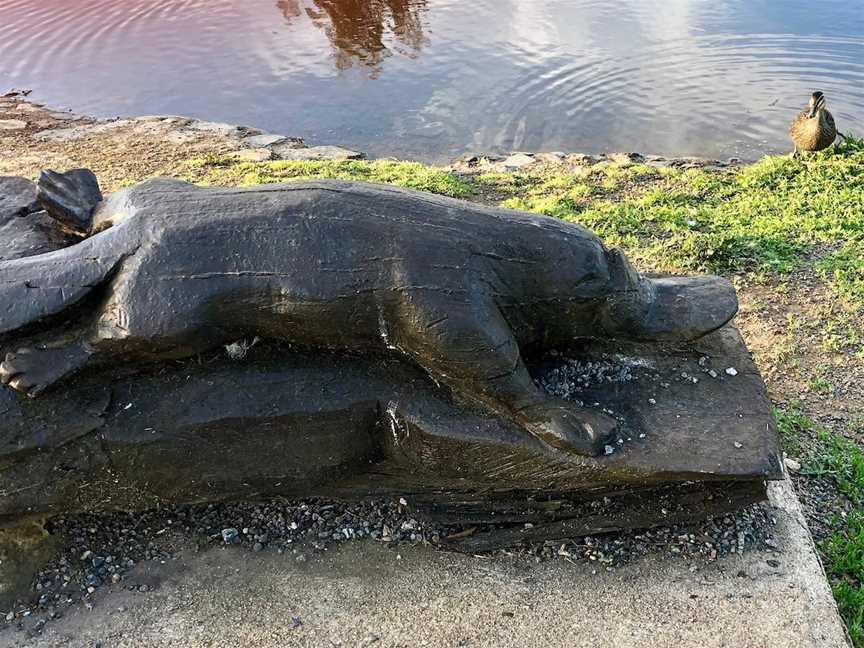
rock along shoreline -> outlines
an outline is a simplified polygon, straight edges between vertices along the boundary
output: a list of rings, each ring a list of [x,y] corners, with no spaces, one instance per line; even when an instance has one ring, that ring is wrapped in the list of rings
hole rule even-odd
[[[156,115],[103,119],[51,108],[28,100],[24,91],[14,91],[0,97],[0,136],[27,140],[38,146],[73,146],[77,143],[102,141],[106,146],[132,146],[140,139],[159,139],[166,145],[193,153],[231,155],[242,161],[257,162],[282,160],[305,161],[323,160],[340,161],[367,159],[363,152],[332,144],[308,145],[302,137],[267,132],[254,127],[173,115]],[[698,168],[720,170],[739,166],[746,163],[735,157],[724,161],[697,157],[670,157],[632,152],[592,154],[555,151],[547,152],[513,151],[505,154],[495,153],[466,154],[453,160],[445,167],[461,173],[524,171],[535,165],[551,165],[584,166],[607,162],[619,164],[644,164],[654,167]]]

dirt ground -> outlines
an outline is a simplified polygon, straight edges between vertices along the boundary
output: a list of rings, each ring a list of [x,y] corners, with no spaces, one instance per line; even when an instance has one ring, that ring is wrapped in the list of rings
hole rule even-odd
[[[85,116],[53,110],[24,101],[23,97],[0,97],[0,126],[5,119],[26,122],[25,128],[4,129],[0,127],[0,175],[16,175],[35,178],[42,169],[64,170],[79,167],[91,168],[99,178],[103,190],[110,191],[154,175],[168,174],[184,160],[240,150],[243,146],[228,125],[213,124],[209,130],[188,129],[183,127],[194,120],[185,118],[170,120],[141,118],[104,123]],[[69,132],[77,128],[81,133]]]
[[[825,427],[861,441],[864,421],[861,404],[864,400],[864,359],[854,352],[863,345],[860,337],[864,324],[860,312],[844,305],[818,277],[803,271],[789,276],[782,282],[761,283],[742,277],[738,282],[740,309],[736,322],[756,360],[773,400],[779,403],[800,401],[802,410]]]

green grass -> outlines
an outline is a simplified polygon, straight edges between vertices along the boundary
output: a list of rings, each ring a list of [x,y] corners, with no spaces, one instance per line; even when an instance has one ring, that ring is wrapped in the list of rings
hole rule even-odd
[[[472,188],[449,171],[413,162],[402,162],[389,160],[365,161],[288,161],[266,162],[239,162],[229,157],[211,157],[189,162],[181,172],[183,177],[198,184],[228,186],[245,186],[285,182],[296,180],[318,178],[338,179],[382,183],[421,190],[453,197],[464,198],[471,196]]]
[[[840,514],[833,520],[834,532],[820,546],[835,599],[856,648],[864,648],[864,452],[857,443],[821,428],[794,406],[786,410],[775,410],[775,416],[784,446],[791,455],[801,453],[805,444],[809,445],[803,469],[806,474],[834,480],[838,489],[851,503],[852,511],[844,517]]]
[[[808,384],[808,388],[812,391],[818,394],[827,394],[832,391],[832,387],[831,383],[827,381],[824,377],[818,377],[811,380]]]
[[[804,442],[813,435],[816,428],[815,423],[795,406],[786,409],[774,408],[774,416],[783,448],[790,456],[800,456],[805,449]]]
[[[864,586],[861,581],[864,576],[864,513],[858,510],[846,517],[844,530],[835,534],[824,543],[822,549],[827,559],[829,576],[832,580],[832,590],[840,612],[848,628],[853,644],[856,648],[864,647]]]
[[[836,482],[840,491],[856,506],[861,507],[864,514],[864,452],[856,443],[843,437],[833,434],[826,430],[817,428],[817,450],[805,466],[808,473],[818,477],[830,477]]]
[[[852,302],[861,303],[864,299],[864,238],[846,241],[839,249],[817,262],[816,266],[821,275],[829,281],[842,296]],[[864,211],[861,218],[864,219]]]

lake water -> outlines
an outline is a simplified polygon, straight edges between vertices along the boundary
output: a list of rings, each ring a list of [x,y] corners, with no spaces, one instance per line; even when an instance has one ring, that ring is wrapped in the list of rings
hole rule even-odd
[[[860,0],[227,0],[0,0],[0,88],[33,87],[35,99],[95,115],[182,114],[249,125],[304,138],[311,143],[334,143],[356,148],[375,156],[388,155],[440,161],[471,152],[523,150],[624,151],[753,159],[766,152],[791,150],[785,130],[814,88],[824,91],[841,130],[864,135],[864,3]]]

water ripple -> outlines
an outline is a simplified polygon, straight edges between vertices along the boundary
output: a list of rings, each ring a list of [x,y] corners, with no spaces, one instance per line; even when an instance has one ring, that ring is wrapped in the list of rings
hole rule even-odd
[[[442,159],[470,150],[639,150],[663,153],[753,157],[787,147],[785,128],[813,89],[823,90],[838,121],[860,134],[864,120],[864,14],[845,1],[823,0],[815,13],[809,0],[770,3],[682,0],[661,4],[627,0],[551,0],[542,4],[503,0],[139,0],[1,0],[0,7],[0,87],[32,86],[41,100],[99,114],[172,112],[254,123],[273,130],[336,141],[375,153]]]

